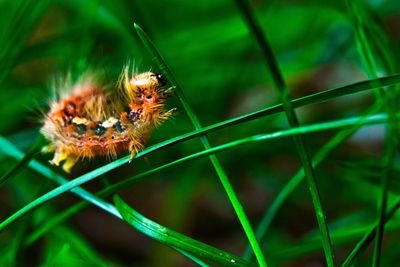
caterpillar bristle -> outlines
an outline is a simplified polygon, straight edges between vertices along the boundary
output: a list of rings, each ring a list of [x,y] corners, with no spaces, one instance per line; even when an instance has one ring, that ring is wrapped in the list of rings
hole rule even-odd
[[[173,110],[164,111],[164,102],[170,94],[171,89],[163,90],[166,81],[163,76],[150,72],[135,74],[130,74],[130,68],[125,65],[113,91],[109,90],[105,84],[94,74],[85,74],[74,84],[69,76],[63,83],[58,83],[61,89],[58,93],[59,97],[50,104],[50,110],[45,117],[41,131],[50,143],[43,152],[55,152],[51,163],[58,166],[63,162],[63,169],[69,173],[77,161],[102,156],[110,160],[116,158],[119,152],[128,150],[132,158],[143,149],[153,130],[172,115]]]

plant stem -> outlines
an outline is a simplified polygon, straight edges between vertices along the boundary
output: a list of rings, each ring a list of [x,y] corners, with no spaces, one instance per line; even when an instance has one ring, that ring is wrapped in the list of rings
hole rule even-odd
[[[298,120],[290,100],[290,94],[284,80],[273,51],[249,4],[246,0],[235,0],[249,29],[255,38],[263,54],[267,66],[271,74],[278,95],[280,95],[287,119],[291,127],[297,127],[299,124]],[[305,174],[308,185],[311,195],[316,215],[318,224],[322,238],[323,247],[327,264],[329,267],[334,266],[332,243],[321,202],[319,189],[317,183],[316,177],[308,151],[301,136],[296,136],[294,139]]]
[[[230,201],[235,211],[255,254],[259,264],[261,267],[267,266],[267,264],[257,239],[242,205],[237,196],[226,174],[219,161],[215,155],[210,155],[209,157],[227,194]],[[169,81],[175,88],[176,93],[196,130],[200,130],[202,128],[200,122],[190,106],[182,89],[175,78],[172,72],[146,33],[135,22],[134,26],[138,34],[145,46],[154,56],[160,68],[164,73]],[[199,138],[206,150],[212,148],[206,136],[204,135]]]

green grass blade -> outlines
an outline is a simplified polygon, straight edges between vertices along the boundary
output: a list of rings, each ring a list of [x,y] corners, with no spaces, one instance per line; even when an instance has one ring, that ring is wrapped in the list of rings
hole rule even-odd
[[[377,79],[363,81],[327,90],[308,96],[296,99],[292,101],[294,106],[299,107],[330,100],[334,98],[368,90],[380,87],[392,85],[400,82],[400,75],[394,75]],[[136,156],[139,157],[168,146],[174,144],[187,140],[205,133],[228,127],[235,124],[253,120],[268,115],[277,113],[282,111],[282,105],[278,105],[267,108],[248,114],[241,116],[219,123],[205,127],[199,131],[195,131],[170,139],[149,147]],[[0,147],[11,156],[15,157],[17,159],[21,159],[23,154],[4,138],[0,136]],[[57,180],[58,176],[49,169],[36,161],[34,161],[30,166],[46,177]],[[129,156],[125,157],[125,162],[128,162]],[[59,183],[63,183],[60,179]]]
[[[342,265],[342,267],[349,267],[354,265],[357,258],[364,252],[374,239],[376,234],[377,234],[377,229],[379,226],[379,222],[377,222],[375,226],[368,232],[365,235],[361,240],[355,247],[351,252]],[[400,207],[400,199],[398,199],[394,205],[390,208],[388,210],[384,218],[384,220],[383,225],[387,222],[393,217]]]
[[[66,257],[59,257],[62,258],[53,262],[42,264],[42,266],[56,266],[63,265],[63,258],[69,259],[71,255],[74,259],[78,254],[82,259],[81,264],[76,264],[80,267],[82,263],[85,266],[91,266],[106,267],[110,266],[110,262],[107,261],[100,255],[98,253],[79,233],[69,227],[65,226],[60,226],[54,231],[49,239],[60,239],[60,240],[68,243],[69,247],[73,249],[76,253],[70,253],[66,252]],[[76,265],[70,263],[68,265]]]
[[[12,240],[8,243],[6,247],[2,248],[0,245],[1,250],[0,251],[0,266],[17,266],[21,264],[21,260],[19,257],[20,254],[23,249],[24,240],[26,236],[29,232],[30,222],[31,221],[27,220],[22,223],[18,225],[15,232],[14,232]]]
[[[320,103],[334,99],[338,97],[344,96],[377,88],[393,85],[400,83],[400,75],[394,75],[385,77],[363,81],[351,84],[330,89],[317,93],[303,97],[298,98],[291,101],[294,107],[296,108]],[[162,148],[188,140],[199,136],[203,134],[208,133],[228,127],[245,122],[250,121],[284,111],[282,105],[278,104],[273,106],[261,109],[257,111],[240,116],[204,127],[200,130],[193,131],[164,141],[147,148],[141,153],[137,157],[143,156]],[[6,151],[6,147],[2,149]],[[2,144],[0,141],[0,148]],[[26,164],[25,162],[20,164]]]
[[[344,128],[360,123],[365,124],[379,124],[387,121],[387,117],[384,113],[366,117],[359,117],[328,122],[288,129],[267,134],[261,134],[244,138],[198,152],[150,170],[141,174],[134,176],[107,188],[109,190],[113,192],[126,186],[136,180],[150,175],[183,163],[189,161],[219,152],[224,151],[248,144],[253,143],[287,137],[291,137],[304,134]],[[0,225],[0,231],[2,231],[11,224],[33,210],[39,207],[45,203],[73,189],[96,178],[101,175],[115,168],[116,164],[122,165],[127,159],[123,158],[118,160],[87,173],[60,186],[52,190],[31,202],[16,212],[5,220]],[[90,193],[89,197],[83,194],[89,202],[97,198]],[[102,205],[101,207],[113,213],[112,207]],[[100,205],[99,202],[94,202]]]
[[[20,161],[6,173],[1,177],[0,178],[0,187],[9,179],[16,175],[20,170],[24,168],[26,164],[28,164],[35,154],[38,153],[43,145],[43,138],[38,138],[35,142],[31,149],[28,151]]]
[[[181,254],[188,258],[192,261],[200,266],[204,267],[208,267],[211,266],[200,259],[185,251],[181,249],[174,247],[172,248]]]
[[[389,119],[386,126],[385,143],[385,154],[384,156],[386,164],[382,173],[380,194],[377,201],[377,221],[376,236],[373,257],[373,266],[380,267],[382,245],[384,228],[385,212],[387,207],[388,195],[388,186],[392,168],[393,168],[395,161],[397,142],[397,131],[396,127],[397,123],[396,114],[397,107],[396,94],[397,90],[392,90],[385,92],[382,88],[379,92],[379,100],[385,103],[384,107],[389,115]],[[376,78],[379,72],[391,73],[391,69],[380,68],[378,62],[378,56],[380,50],[385,50],[387,54],[391,50],[385,47],[380,47],[379,43],[375,47],[379,50],[374,52],[374,38],[368,38],[367,34],[370,28],[374,28],[383,33],[366,12],[365,9],[361,9],[361,4],[356,1],[350,2],[346,2],[349,12],[349,16],[353,22],[355,32],[357,48],[364,66],[364,70],[369,78]],[[384,67],[393,65],[385,61],[388,58],[384,58],[380,61]]]
[[[37,227],[27,236],[25,241],[24,244],[26,246],[30,246],[37,241],[48,232],[52,229],[53,229],[58,225],[65,221],[69,218],[75,214],[76,214],[82,210],[90,204],[91,202],[86,201],[82,201],[78,203],[68,208],[68,209],[61,213],[57,214],[57,215],[50,218]],[[103,196],[100,194],[96,194],[97,197],[101,198]],[[122,216],[118,217],[116,218],[122,219]]]
[[[300,170],[281,191],[278,196],[271,205],[271,207],[263,218],[257,231],[257,236],[261,241],[265,235],[270,224],[275,215],[284,202],[304,178],[304,173]],[[363,125],[361,117],[359,118],[357,123],[353,124],[353,121],[348,121],[354,126],[350,129],[339,133],[326,145],[317,153],[313,161],[316,167],[339,143],[341,143]],[[32,235],[36,235],[36,237],[27,238],[35,240],[49,229],[53,228],[57,224],[65,220],[74,214],[86,207],[89,203],[81,202],[55,217],[51,219],[35,231]],[[96,196],[103,198],[131,185],[136,181],[154,173],[151,169],[150,171],[134,176],[101,191]],[[245,259],[251,258],[252,250],[248,247],[244,256]],[[383,121],[378,121],[377,119],[376,123],[383,123]],[[275,135],[276,134],[272,134],[271,137]]]
[[[114,194],[114,202],[117,208],[123,216],[124,220],[136,229],[146,235],[156,240],[173,248],[177,248],[189,252],[197,257],[215,262],[224,266],[247,266],[254,265],[240,258],[241,257],[234,256],[224,251],[212,247],[167,228],[145,217],[130,207],[118,196]]]
[[[354,212],[334,220],[330,226],[332,228],[331,235],[335,247],[342,247],[364,237],[366,233],[370,232],[378,224],[368,219],[371,215],[367,208],[363,210],[355,213]],[[320,241],[317,229],[313,229],[306,234],[292,246],[285,245],[280,249],[273,249],[275,258],[284,257],[286,258],[279,262],[282,264],[287,261],[292,261],[301,257],[312,254],[319,251],[322,247]],[[388,232],[394,232],[400,230],[400,221],[397,216],[393,216],[390,220],[388,220],[385,226]],[[398,198],[393,202],[397,204]],[[390,210],[395,206],[391,205]]]
[[[32,243],[50,229],[78,212],[84,208],[89,204],[85,202],[82,202],[75,205],[68,209],[64,212],[59,214],[55,217],[49,220],[38,228],[32,233],[28,239],[27,243]],[[148,176],[154,173],[151,169],[150,171],[134,176],[103,190],[96,194],[97,197],[103,198],[108,196],[116,192],[121,189],[125,188],[133,184],[137,180]],[[272,205],[277,207],[275,209],[271,208],[270,215],[267,217],[274,217],[274,213],[278,210],[282,203],[287,197],[294,188],[299,184],[303,177],[301,175],[301,170],[285,188],[279,195],[283,195],[277,199],[281,199],[281,203],[274,204]],[[341,137],[342,133],[337,136],[322,149],[317,155],[320,155],[320,158],[324,158],[335,146],[338,142],[337,139],[344,140],[345,138]],[[353,121],[346,122],[335,124],[338,126],[342,125],[344,128],[348,123],[353,124]],[[376,121],[370,119],[369,123],[380,123],[385,120],[380,121],[378,117]],[[266,230],[258,230],[260,236],[260,240],[262,240],[261,236],[265,234]],[[356,128],[358,128],[362,125],[362,120],[360,117],[357,121],[361,124],[359,126],[356,122]],[[271,138],[277,137],[277,133],[272,133]],[[318,162],[318,156],[314,159]],[[368,119],[364,122],[368,124]],[[291,182],[294,185],[290,185]],[[292,188],[291,190],[287,188]],[[326,127],[327,130],[329,127]]]
[[[261,249],[251,225],[242,205],[233,188],[227,175],[219,161],[215,155],[210,154],[209,157],[216,171],[223,186],[234,209],[249,241],[253,249],[260,266],[267,266],[267,264]],[[137,33],[145,46],[155,58],[157,63],[164,72],[168,80],[175,88],[178,97],[196,130],[200,130],[201,126],[200,122],[188,103],[184,93],[171,71],[152,42],[145,32],[137,24],[133,24]],[[205,149],[210,149],[211,146],[206,136],[204,134],[200,139]]]
[[[267,134],[262,134],[249,137],[226,143],[222,145],[216,146],[210,149],[195,153],[185,157],[163,165],[131,177],[110,186],[107,190],[109,194],[116,192],[121,189],[125,188],[137,180],[159,172],[186,162],[199,158],[204,157],[210,154],[224,151],[236,148],[248,144],[288,137],[292,137],[296,135],[319,132],[322,131],[351,127],[356,124],[360,124],[364,125],[371,124],[378,124],[385,123],[387,119],[387,116],[383,114],[372,115],[374,116],[363,117],[359,117],[311,125],[288,129]]]
[[[72,208],[68,210],[68,213],[63,213],[63,217],[58,217],[57,216],[58,220],[47,223],[42,227],[30,234],[24,241],[24,245],[27,246],[31,245],[37,240],[45,233],[51,229],[54,229],[55,225],[62,221],[68,217],[72,214],[82,209],[83,206],[87,206],[88,202],[82,202]],[[111,214],[120,219],[122,219],[122,217],[114,206],[98,198],[93,196],[89,193],[82,189],[78,188],[71,190],[74,191],[82,198],[93,203],[93,202],[99,201],[101,203],[94,204],[98,206],[105,206],[110,213]],[[62,184],[68,182],[65,179],[53,173],[45,167],[39,163],[33,160],[29,166],[34,169],[40,173],[54,181]],[[7,153],[12,156],[16,158],[24,157],[22,159],[27,159],[27,155],[23,156],[23,153],[16,148],[4,138],[0,137],[0,146],[6,149]],[[203,266],[207,266],[207,264],[201,262],[201,260],[197,259],[192,255],[186,252],[183,252],[184,255],[190,258],[199,264]],[[41,144],[40,138],[36,144]],[[15,243],[17,239],[15,239]]]
[[[50,5],[51,1],[47,0],[38,2],[34,1],[26,1],[18,1],[14,8],[3,13],[2,19],[2,23],[8,23],[7,27],[3,28],[0,38],[0,66],[3,71],[0,74],[0,82],[1,84],[13,68],[18,53],[22,50],[33,29]]]
[[[333,88],[307,96],[298,98],[291,101],[294,107],[296,108],[320,103],[334,99],[339,97],[370,90],[377,88],[393,85],[400,83],[400,75],[394,75],[390,76],[362,81],[339,87]],[[149,147],[142,151],[143,153],[138,154],[137,157],[143,156],[155,151],[199,136],[208,133],[228,127],[245,122],[250,121],[284,111],[282,105],[278,104],[273,106],[261,109],[257,111],[240,116],[204,127],[200,130],[193,131],[164,141]],[[126,159],[128,159],[127,155]]]
[[[298,98],[291,101],[296,108],[320,103],[334,99],[338,97],[344,96],[373,89],[400,83],[400,74],[376,79],[363,81],[351,84],[330,89],[303,97]],[[144,155],[162,148],[185,141],[198,136],[239,124],[245,122],[250,121],[270,115],[283,112],[283,104],[279,104],[273,106],[261,109],[257,111],[226,120],[215,124],[204,127],[200,130],[196,130],[164,141],[149,147],[144,150],[142,155]]]
[[[113,206],[106,202],[100,199],[87,191],[81,188],[75,188],[76,186],[74,185],[71,191],[79,196],[83,199],[92,203],[102,209],[116,216],[121,218],[117,210]],[[57,174],[47,167],[35,160],[31,160],[28,165],[29,167],[33,169],[37,172],[57,183],[62,184],[66,184],[71,183],[60,175]],[[6,139],[0,135],[0,147],[4,148],[1,152],[17,159],[21,159],[24,157],[24,153],[22,152]]]
[[[263,240],[272,222],[272,221],[283,204],[297,187],[299,186],[305,177],[303,169],[300,169],[290,180],[279,193],[270,206],[270,207],[264,215],[257,229],[256,233],[259,240]],[[317,152],[312,161],[315,169],[339,144],[340,144],[344,141],[359,129],[363,124],[356,124],[349,129],[345,129],[337,134],[329,141]],[[366,117],[374,113],[380,108],[375,104],[366,114]],[[250,259],[252,256],[251,250],[247,248],[244,254],[244,259]]]
[[[256,19],[247,0],[235,0],[246,22],[249,29],[252,33],[261,49],[266,63],[269,70],[277,92],[281,97],[285,113],[290,126],[296,128],[299,124],[296,114],[290,100],[290,94],[286,85],[274,54],[270,45],[264,33]],[[322,206],[321,199],[316,177],[308,151],[301,136],[295,136],[294,140],[305,174],[314,207],[317,220],[321,235],[326,262],[329,267],[334,266],[334,255],[328,227],[326,221],[326,217]]]

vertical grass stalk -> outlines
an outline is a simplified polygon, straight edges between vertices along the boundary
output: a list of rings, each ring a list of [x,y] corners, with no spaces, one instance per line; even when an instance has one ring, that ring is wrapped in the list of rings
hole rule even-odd
[[[236,2],[242,15],[246,22],[249,29],[255,38],[263,54],[267,66],[271,74],[278,95],[280,95],[287,119],[291,127],[297,127],[299,124],[297,117],[290,101],[290,94],[286,85],[274,54],[271,47],[252,10],[249,4],[246,0],[236,0]],[[322,238],[322,242],[325,255],[326,262],[328,266],[334,266],[332,243],[321,202],[320,195],[311,159],[308,153],[307,149],[301,136],[295,136],[294,141],[297,149],[303,166],[308,185],[311,195],[316,215],[318,224]]]
[[[387,206],[388,192],[388,187],[391,171],[394,165],[394,161],[396,153],[397,139],[396,141],[397,130],[396,129],[397,119],[395,115],[396,109],[396,89],[386,92],[381,88],[378,95],[378,101],[384,102],[384,106],[389,118],[388,122],[386,126],[384,159],[385,165],[382,176],[381,181],[380,193],[377,200],[377,221],[376,234],[372,264],[375,267],[380,266],[383,235],[385,222],[385,214]],[[379,71],[377,60],[374,55],[374,49],[373,42],[377,40],[367,38],[367,30],[375,28],[380,32],[382,32],[372,19],[361,8],[360,4],[356,1],[346,1],[347,6],[349,11],[349,15],[353,22],[355,32],[357,48],[361,59],[363,63],[365,72],[369,78],[377,78]],[[391,72],[388,66],[393,66],[388,62],[384,62],[389,58],[382,58],[383,69],[386,74]],[[380,47],[380,49],[385,50],[385,47]]]
[[[209,157],[218,175],[223,186],[234,209],[256,256],[258,262],[260,266],[268,266],[254,232],[242,205],[239,200],[226,174],[219,161],[215,155],[210,155]],[[182,89],[176,80],[173,74],[152,42],[145,32],[135,22],[134,26],[140,38],[145,46],[154,57],[157,63],[166,76],[168,80],[175,88],[176,93],[184,109],[196,130],[200,130],[202,128],[200,123],[187,101]],[[204,134],[200,139],[205,149],[210,149],[211,147],[206,136]]]

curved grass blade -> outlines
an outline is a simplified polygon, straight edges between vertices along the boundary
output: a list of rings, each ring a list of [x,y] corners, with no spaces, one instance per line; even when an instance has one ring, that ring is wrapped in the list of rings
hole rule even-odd
[[[246,144],[280,138],[329,130],[351,127],[352,125],[360,123],[365,124],[374,124],[386,122],[387,118],[386,114],[379,114],[363,118],[359,117],[311,125],[288,129],[267,134],[261,134],[241,139],[198,152],[150,170],[146,172],[127,179],[106,189],[114,190],[125,186],[135,180],[174,166],[190,160],[192,160],[219,152],[238,147]],[[36,208],[70,190],[92,180],[114,168],[116,164],[122,165],[129,158],[122,158],[83,175],[64,184],[52,190],[31,202],[16,212],[5,220],[0,225],[0,232],[11,224]],[[88,200],[89,202],[95,196],[91,195]]]
[[[298,187],[305,177],[302,167],[289,181],[283,188],[278,195],[271,204],[269,208],[261,220],[256,232],[257,237],[260,241],[264,239],[272,221],[283,204],[297,187]],[[337,134],[320,149],[313,158],[312,162],[315,169],[339,144],[340,144],[348,138],[360,128],[363,124],[356,124],[349,129],[345,129]],[[365,117],[375,113],[380,109],[379,105],[375,104],[366,114]],[[250,259],[252,256],[251,250],[247,247],[243,257],[245,259]]]
[[[83,200],[76,204],[71,206],[66,210],[64,212],[60,213],[53,217],[49,218],[44,222],[40,225],[35,228],[26,238],[24,244],[26,246],[30,246],[37,241],[48,232],[53,229],[58,225],[65,221],[72,216],[76,214],[85,208],[89,206],[90,202]],[[96,197],[101,198],[106,196],[100,193],[96,193]],[[122,215],[116,218],[122,219]]]
[[[83,199],[92,203],[102,209],[116,216],[122,218],[118,212],[115,207],[104,201],[95,196],[87,191],[81,188],[75,188],[77,186],[72,186],[74,187],[71,191],[79,196]],[[44,176],[62,185],[67,184],[71,182],[60,176],[62,175],[57,174],[47,167],[35,160],[31,160],[28,165],[28,166]],[[1,152],[17,159],[21,159],[24,157],[24,153],[19,150],[11,143],[6,139],[0,135],[0,147],[4,148]]]
[[[172,248],[175,250],[186,257],[194,262],[200,266],[205,267],[209,267],[211,266],[200,259],[185,251],[181,249],[174,247]]]
[[[400,74],[371,80],[363,81],[327,90],[311,95],[299,98],[292,101],[294,106],[299,107],[329,100],[338,97],[379,87],[392,85],[400,82]],[[165,141],[147,148],[136,156],[139,157],[173,144],[181,142],[205,133],[224,128],[242,122],[248,121],[272,114],[277,113],[282,111],[282,105],[277,105],[231,119],[223,122],[208,126],[199,131],[194,131]],[[29,165],[42,174],[51,179],[63,184],[66,180],[54,173],[49,169],[36,161]],[[10,143],[7,140],[0,136],[0,146],[4,152],[18,159],[22,158],[23,153],[19,151]],[[128,162],[129,156],[125,157],[125,162]]]
[[[330,89],[317,93],[303,97],[298,98],[291,101],[295,108],[324,102],[338,97],[382,87],[393,85],[400,83],[400,75],[393,75],[385,77],[358,82],[351,84]],[[235,125],[241,123],[257,119],[266,116],[278,113],[283,111],[282,105],[279,104],[237,117],[218,123],[204,127],[200,130],[193,131],[164,141],[149,147],[142,151],[137,157],[148,154],[159,149],[188,140],[201,135]]]
[[[39,137],[31,148],[23,157],[19,162],[0,178],[0,187],[9,179],[15,175],[21,170],[25,167],[26,164],[28,164],[35,154],[38,153],[43,145],[43,138]]]
[[[368,220],[370,213],[367,209],[363,211],[354,213],[349,216],[345,216],[332,222],[332,228],[336,228],[331,233],[333,242],[336,247],[343,247],[357,240],[358,241],[364,237],[366,233],[370,232],[377,224]],[[279,261],[280,265],[284,265],[284,262],[292,261],[299,258],[316,253],[322,248],[320,241],[320,238],[317,231],[314,229],[305,234],[304,238],[303,238],[291,246],[285,245],[279,249],[271,248],[274,252],[274,258],[279,258],[283,257],[285,258]],[[397,216],[393,216],[390,220],[387,221],[385,227],[388,232],[397,232],[400,228],[400,221]],[[350,221],[346,222],[347,217]],[[396,203],[398,199],[393,202]]]
[[[98,197],[91,197],[91,194],[80,188],[76,188],[71,191],[76,193],[82,198],[89,202],[83,202],[76,206],[73,205],[74,209],[69,209],[67,214],[63,213],[64,216],[60,219],[65,219],[71,212],[73,213],[81,209],[82,204],[86,206],[90,202],[92,203],[97,206],[106,206],[111,214],[120,219],[122,219],[122,217],[114,206],[102,200],[98,199]],[[30,165],[31,167],[48,178],[61,184],[68,181],[52,172],[42,165],[36,161],[32,161]],[[23,245],[27,246],[31,245],[34,241],[38,240],[41,236],[49,230],[53,228],[58,223],[44,224],[48,227],[42,227],[30,234],[27,239],[24,234],[24,241]],[[17,159],[21,157],[26,160],[25,163],[28,161],[27,156],[23,156],[23,153],[6,140],[0,136],[0,146],[4,148],[10,156],[17,158]],[[181,251],[185,256],[191,258],[195,262],[202,266],[207,266],[207,265],[189,253]],[[13,243],[17,245],[23,240],[21,239],[15,239]],[[36,143],[35,147],[38,146],[40,147],[42,139],[41,141],[39,137]],[[9,253],[15,252],[15,249]],[[96,203],[97,200],[101,203]],[[32,158],[30,156],[29,160]]]
[[[114,216],[122,220],[122,217],[114,206],[100,199],[101,194],[97,194],[100,196],[94,196],[85,190],[78,188],[70,190],[79,196],[86,201],[73,206],[72,209],[68,209],[69,213],[65,214],[64,212],[62,219],[64,219],[82,208],[82,206],[87,206],[88,203],[91,203],[107,211]],[[33,159],[28,166],[42,174],[46,177],[58,183],[62,184],[68,182],[64,178],[54,173],[38,162]],[[57,223],[45,224],[47,227],[43,228],[39,228],[39,231],[35,231],[28,236],[28,238],[23,237],[25,238],[23,245],[25,246],[29,246],[46,232],[51,229],[62,220],[59,220]],[[16,158],[24,158],[23,153],[5,139],[0,136],[0,146],[6,149],[7,154]],[[194,261],[203,266],[207,266],[207,264],[201,262],[201,260],[197,259],[191,254],[186,252],[181,253],[190,258]],[[13,245],[17,240],[15,238]]]
[[[270,45],[264,33],[251,9],[250,4],[245,0],[235,0],[249,29],[252,33],[262,51],[265,61],[270,72],[277,92],[281,97],[286,117],[291,127],[298,127],[299,124],[296,113],[290,101],[290,93],[286,85],[274,54]],[[323,248],[327,265],[331,267],[334,266],[334,255],[328,226],[326,222],[326,217],[322,206],[320,194],[315,172],[312,165],[312,161],[307,149],[301,136],[295,136],[293,139],[295,143],[305,174],[314,207],[315,213],[322,239]]]
[[[382,87],[400,83],[400,75],[394,75],[381,78],[363,81],[351,84],[330,89],[310,95],[292,100],[293,106],[296,108],[320,103],[334,99],[338,97]],[[149,147],[144,150],[142,156],[162,148],[188,140],[198,136],[238,124],[245,122],[250,121],[270,115],[283,112],[283,105],[281,104],[276,105],[230,119],[211,125],[204,127],[200,130],[196,130],[164,141]]]
[[[145,217],[129,206],[117,195],[113,195],[114,203],[126,222],[127,222],[136,229],[146,235],[156,240],[173,248],[177,248],[189,252],[197,257],[215,262],[224,266],[254,266],[254,264],[246,261],[236,256],[234,256],[226,252],[215,248],[176,232]]]
[[[155,168],[131,177],[112,185],[105,190],[106,195],[117,192],[133,183],[137,180],[183,163],[189,161],[206,156],[210,154],[224,151],[236,148],[251,143],[277,139],[278,138],[291,137],[295,135],[312,133],[343,128],[350,127],[356,124],[360,124],[364,125],[385,123],[387,120],[387,116],[383,114],[378,114],[371,116],[340,120],[295,128],[275,132],[267,134],[262,134],[249,137],[230,142],[222,145],[216,146],[210,149],[201,151]]]
[[[250,243],[253,249],[257,259],[261,267],[266,267],[267,265],[266,261],[251,225],[242,205],[225,171],[216,156],[210,153],[209,157],[212,164],[215,169],[218,176],[239,220]],[[178,97],[196,130],[201,130],[201,124],[197,117],[192,110],[180,86],[177,82],[173,74],[152,42],[145,32],[137,24],[133,24],[137,33],[145,46],[155,58],[157,63],[164,72],[167,78],[175,88]],[[206,136],[202,135],[200,139],[205,149],[210,149],[211,146]]]
[[[354,249],[351,252],[342,265],[342,267],[346,267],[353,266],[355,262],[355,261],[367,248],[374,239],[376,234],[377,234],[377,230],[379,226],[379,222],[377,222],[375,226],[367,233],[365,235],[356,245]],[[395,214],[398,210],[400,207],[400,199],[398,199],[394,205],[389,209],[384,217],[384,221],[383,224],[387,223]]]
[[[85,202],[81,202],[68,209],[64,212],[46,222],[28,237],[29,243],[34,242],[47,231],[76,213],[77,213],[89,204]],[[133,184],[137,180],[148,176],[154,173],[154,169],[126,179],[103,190],[96,194],[97,197],[103,198],[109,196],[114,193]],[[276,208],[271,207],[271,211],[269,217],[273,218],[275,214],[284,201],[295,187],[300,183],[303,177],[301,170],[282,191],[275,202],[279,203],[273,204]],[[344,140],[343,133],[341,133],[332,140],[334,141],[329,143],[318,154],[322,159],[336,146],[337,142],[335,139]],[[382,123],[385,121],[384,117],[375,119],[371,117],[367,118],[363,124],[362,120],[363,116],[357,119],[356,128],[369,123]],[[347,124],[352,124],[352,121],[344,122],[335,125],[346,127]],[[259,230],[261,236],[267,231],[266,230]],[[327,125],[325,130],[335,129],[333,124],[331,129]],[[273,138],[277,133],[272,133],[270,137]],[[164,169],[169,166],[164,165]],[[304,134],[308,132],[303,130]],[[291,182],[295,185],[290,185]],[[316,158],[318,161],[318,156]],[[191,160],[190,158],[186,160]],[[280,202],[278,200],[281,199]],[[250,255],[246,257],[250,257]]]
[[[334,99],[338,97],[344,96],[377,88],[393,85],[400,83],[400,74],[358,82],[351,84],[330,89],[317,93],[303,97],[298,98],[291,101],[294,107],[296,108],[320,103]],[[240,116],[204,127],[200,130],[196,130],[164,141],[147,148],[137,155],[136,157],[140,157],[160,149],[194,138],[203,134],[208,133],[238,124],[281,112],[283,111],[282,105],[278,104],[273,106],[261,109],[257,111]],[[2,147],[2,143],[0,141],[0,147]],[[3,151],[8,151],[5,147]],[[128,155],[125,159],[129,159]]]
[[[382,172],[381,185],[380,193],[377,200],[377,224],[372,266],[380,266],[382,250],[382,245],[384,229],[385,214],[387,206],[388,196],[388,186],[391,173],[395,163],[396,149],[398,144],[397,135],[398,135],[396,127],[397,123],[396,115],[397,105],[397,90],[392,90],[385,92],[383,88],[379,91],[378,100],[385,103],[384,107],[389,115],[389,119],[386,125],[385,144],[385,148],[384,157],[386,165]],[[353,23],[358,51],[364,64],[364,70],[367,74],[369,78],[376,78],[380,72],[390,73],[392,64],[386,61],[387,59],[381,57],[381,62],[384,67],[380,70],[378,62],[379,58],[379,52],[382,50],[390,51],[390,49],[386,49],[377,44],[375,46],[379,51],[375,50],[374,49],[374,41],[377,40],[366,35],[375,35],[369,30],[375,28],[379,33],[383,32],[377,24],[373,20],[366,11],[361,4],[355,1],[346,1],[349,16]],[[379,35],[384,36],[384,34]]]

